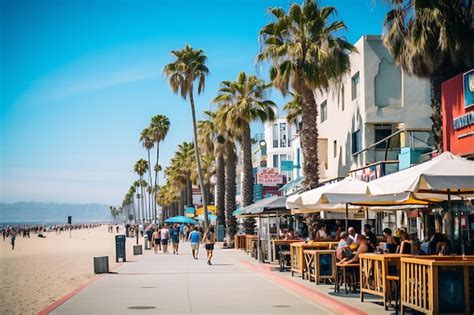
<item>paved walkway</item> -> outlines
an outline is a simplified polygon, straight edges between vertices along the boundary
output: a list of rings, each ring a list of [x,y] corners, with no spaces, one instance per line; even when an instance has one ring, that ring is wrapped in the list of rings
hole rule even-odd
[[[216,249],[212,267],[206,264],[205,251],[201,249],[199,261],[192,258],[189,244],[183,243],[180,249],[180,255],[164,254],[155,254],[150,251],[145,251],[145,255],[130,257],[133,261],[125,263],[118,268],[115,273],[107,274],[92,283],[54,310],[52,314],[178,314],[334,314],[339,313],[364,314],[349,306],[345,308],[333,303],[320,293],[310,291],[293,281],[280,276],[274,277],[270,271],[266,271],[246,257],[242,252],[234,250]]]

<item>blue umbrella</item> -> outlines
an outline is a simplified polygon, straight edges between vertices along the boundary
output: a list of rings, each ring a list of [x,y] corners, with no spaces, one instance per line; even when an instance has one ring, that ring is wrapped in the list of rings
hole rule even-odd
[[[196,221],[190,218],[183,216],[177,216],[169,218],[164,221],[166,223],[183,223],[196,224]]]

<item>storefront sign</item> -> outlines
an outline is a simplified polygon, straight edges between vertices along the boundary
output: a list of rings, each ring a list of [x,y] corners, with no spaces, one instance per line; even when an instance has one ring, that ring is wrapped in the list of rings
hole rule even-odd
[[[463,74],[462,73],[442,83],[442,95],[441,99],[443,122],[443,150],[452,152],[454,154],[464,156],[469,156],[474,155],[474,69]]]
[[[266,168],[257,174],[257,184],[261,184],[264,186],[276,186],[284,183],[283,175],[279,174],[276,168]]]
[[[464,74],[463,78],[464,88],[464,107],[466,108],[470,107],[474,105],[474,70],[472,70]]]
[[[281,171],[292,171],[293,169],[293,161],[291,160],[282,160],[281,163]]]

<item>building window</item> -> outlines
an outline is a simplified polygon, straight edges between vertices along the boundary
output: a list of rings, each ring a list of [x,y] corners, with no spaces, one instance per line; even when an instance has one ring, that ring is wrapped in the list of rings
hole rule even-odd
[[[391,125],[383,124],[377,124],[374,126],[375,130],[375,142],[373,143],[376,143],[386,138],[392,134],[392,127]],[[375,146],[375,148],[380,149],[385,149],[386,145],[386,143],[385,142],[381,142]]]
[[[286,123],[280,123],[280,147],[287,147],[287,136]]]
[[[322,103],[321,103],[320,107],[321,119],[321,123],[327,120],[327,102],[326,100]]]
[[[336,158],[337,156],[337,140],[334,140],[333,143],[333,157]]]
[[[275,154],[274,156],[273,154],[273,168],[279,168],[279,155]]]
[[[292,137],[291,130],[292,129],[290,125],[288,126],[287,139],[287,146],[290,147],[291,147],[291,141]]]
[[[343,112],[345,108],[345,95],[344,86],[342,86],[341,91],[341,108]]]
[[[352,78],[352,100],[355,100],[360,94],[360,76],[358,71]]]
[[[278,124],[273,124],[272,127],[272,140],[273,148],[278,148]]]
[[[361,150],[361,144],[360,129],[352,133],[352,154],[353,154]]]

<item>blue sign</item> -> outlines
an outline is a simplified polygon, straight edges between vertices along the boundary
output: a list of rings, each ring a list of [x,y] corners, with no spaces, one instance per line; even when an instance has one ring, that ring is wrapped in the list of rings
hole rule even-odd
[[[465,109],[469,107],[474,106],[474,69],[463,75],[464,91],[464,103]]]
[[[281,171],[292,171],[294,166],[292,160],[282,160],[281,163]]]

